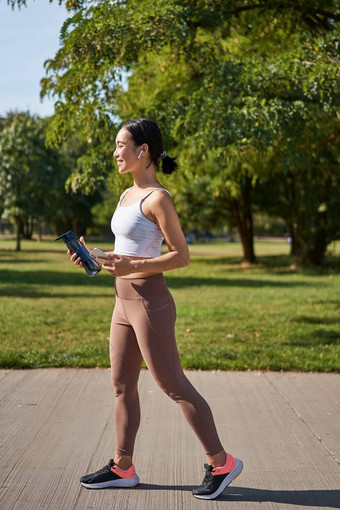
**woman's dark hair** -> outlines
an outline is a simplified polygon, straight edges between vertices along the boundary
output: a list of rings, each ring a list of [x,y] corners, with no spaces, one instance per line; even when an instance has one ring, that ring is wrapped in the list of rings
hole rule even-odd
[[[164,174],[170,174],[179,166],[176,162],[176,158],[172,158],[165,153],[164,149],[162,135],[158,125],[154,122],[145,118],[141,118],[128,121],[122,127],[126,129],[130,132],[132,139],[136,146],[144,144],[148,144],[151,161],[155,164],[158,170],[160,158],[161,160],[161,169]]]

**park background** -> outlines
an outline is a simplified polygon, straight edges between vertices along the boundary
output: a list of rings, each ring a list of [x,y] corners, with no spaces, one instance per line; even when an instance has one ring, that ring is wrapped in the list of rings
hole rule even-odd
[[[215,2],[209,0],[102,2],[67,1],[68,18],[61,29],[59,50],[46,63],[40,92],[55,102],[54,115],[42,118],[27,111],[10,111],[0,119],[0,250],[1,334],[0,367],[108,366],[108,328],[114,299],[113,278],[101,273],[93,280],[67,262],[64,247],[53,242],[53,237],[71,228],[103,249],[113,249],[108,225],[117,199],[130,180],[118,177],[112,157],[117,129],[128,118],[144,116],[157,120],[164,134],[166,152],[177,156],[180,169],[175,175],[161,177],[163,185],[170,190],[188,240],[192,259],[190,267],[169,273],[166,277],[178,307],[177,337],[184,368],[205,369],[339,371],[339,277],[340,199],[338,148],[339,16],[336,2],[317,0],[295,3],[272,0],[259,3],[244,0]],[[9,0],[7,9],[29,9],[22,0]]]

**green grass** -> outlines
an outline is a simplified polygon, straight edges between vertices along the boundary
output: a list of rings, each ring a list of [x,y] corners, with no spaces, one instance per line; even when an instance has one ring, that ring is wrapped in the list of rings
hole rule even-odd
[[[332,246],[332,254],[325,268],[304,270],[295,268],[288,254],[288,246],[280,242],[256,242],[256,252],[261,262],[253,267],[240,267],[241,248],[239,243],[218,243],[191,245],[191,263],[189,267],[167,273],[166,278],[177,305],[178,318],[176,328],[178,344],[183,366],[189,369],[223,369],[238,370],[257,369],[313,371],[339,371],[339,293],[339,243]],[[72,366],[85,367],[108,367],[109,328],[114,299],[114,279],[103,272],[92,278],[69,262],[63,243],[24,241],[22,252],[14,252],[14,240],[0,240],[0,366],[4,368],[26,368]],[[107,250],[113,248],[108,243],[89,242],[90,247],[97,246]]]

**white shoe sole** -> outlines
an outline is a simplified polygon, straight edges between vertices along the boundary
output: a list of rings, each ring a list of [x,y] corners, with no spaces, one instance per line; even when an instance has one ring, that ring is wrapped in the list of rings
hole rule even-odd
[[[208,495],[194,495],[196,498],[201,499],[209,500],[214,499],[220,495],[224,490],[233,480],[237,478],[242,471],[243,467],[243,464],[241,460],[235,458],[236,462],[236,466],[233,471],[230,472],[225,478],[222,482],[218,489],[213,493]]]
[[[114,488],[130,488],[134,487],[138,484],[140,480],[137,474],[134,478],[122,479],[124,478],[105,482],[90,484],[85,483],[81,482],[81,485],[89,489],[93,489]]]

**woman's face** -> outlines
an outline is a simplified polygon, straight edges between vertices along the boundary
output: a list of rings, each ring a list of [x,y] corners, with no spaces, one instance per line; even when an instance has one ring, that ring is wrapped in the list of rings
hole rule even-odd
[[[117,165],[119,173],[122,174],[132,171],[140,165],[140,159],[138,159],[138,148],[134,143],[131,136],[130,132],[126,128],[122,128],[118,133],[116,139],[116,148],[113,155],[116,160]]]

